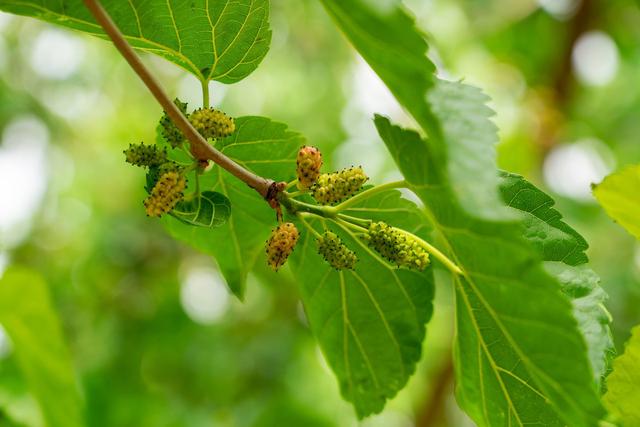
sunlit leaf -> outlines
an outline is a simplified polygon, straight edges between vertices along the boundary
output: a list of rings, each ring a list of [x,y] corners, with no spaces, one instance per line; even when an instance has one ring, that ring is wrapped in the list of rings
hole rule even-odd
[[[640,375],[640,326],[636,326],[632,331],[632,335],[630,339],[626,344],[624,353],[613,361],[613,372],[607,377],[607,386],[608,390],[603,399],[605,404],[611,413],[620,421],[622,426],[629,427],[640,425]]]
[[[326,220],[313,220],[312,224],[320,234],[325,226],[340,236],[345,244],[357,254],[359,260],[354,269],[338,271],[327,264],[319,254],[315,237],[301,225],[297,226],[303,234],[291,260],[292,270],[301,287],[302,298],[311,328],[318,341],[329,364],[337,376],[343,396],[353,403],[359,418],[382,411],[386,401],[405,386],[421,355],[421,344],[425,335],[425,324],[431,316],[434,290],[432,268],[421,272],[395,267],[384,260],[361,240],[354,231]],[[345,211],[348,215],[385,222],[426,237],[428,231],[425,218],[413,203],[401,198],[398,191],[390,190],[358,204]]]
[[[629,232],[640,240],[640,198],[639,194],[640,184],[640,165],[627,167],[627,168],[619,172],[613,174],[604,179],[602,183],[595,186],[593,191],[595,196],[609,215],[611,217]]]
[[[130,44],[135,48],[159,55],[177,64],[193,74],[202,81],[215,80],[225,83],[233,83],[241,80],[255,70],[268,51],[271,37],[269,25],[269,0],[149,0],[145,1],[131,0],[104,0],[100,2],[109,13]],[[0,0],[0,9],[12,13],[33,17],[104,38],[105,35],[81,0]]]
[[[49,427],[78,427],[83,425],[82,407],[77,384],[69,353],[64,340],[57,315],[52,308],[46,284],[39,276],[28,270],[13,268],[8,270],[0,280],[0,322],[11,339],[16,358],[31,392],[38,401],[44,419]]]
[[[378,116],[375,121],[380,134],[412,189],[425,204],[428,215],[450,256],[463,269],[464,274],[455,278],[457,325],[455,360],[457,379],[456,395],[460,404],[479,426],[523,425],[527,424],[589,426],[597,422],[603,414],[596,390],[584,340],[573,317],[571,304],[560,292],[560,284],[544,270],[541,259],[522,236],[522,228],[517,222],[487,221],[468,215],[456,202],[442,165],[431,154],[430,146],[417,134],[392,125],[386,118]]]
[[[218,192],[206,191],[191,200],[181,202],[171,211],[171,215],[189,225],[211,228],[219,227],[225,223],[231,214],[231,205],[229,199],[224,195]]]

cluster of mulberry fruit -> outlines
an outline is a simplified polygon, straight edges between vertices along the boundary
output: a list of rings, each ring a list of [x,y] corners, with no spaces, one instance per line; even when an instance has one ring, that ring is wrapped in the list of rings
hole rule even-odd
[[[187,184],[185,174],[187,169],[169,158],[167,148],[142,143],[138,144],[132,144],[124,152],[127,162],[136,166],[147,168],[145,191],[150,195],[143,201],[148,216],[156,217],[171,212],[180,201],[184,199],[184,194]],[[203,137],[216,139],[231,135],[235,130],[234,120],[222,112],[211,108],[197,110],[190,114],[187,113],[187,104],[175,98],[174,103],[187,118]],[[182,146],[185,141],[185,137],[165,112],[159,122],[161,134],[165,141],[174,149]]]
[[[412,269],[423,270],[428,266],[430,262],[428,253],[413,236],[400,230],[390,226],[383,222],[373,222],[369,227],[368,232],[364,238],[368,244],[389,261],[399,267],[403,266]]]
[[[286,222],[278,225],[272,232],[266,243],[266,252],[268,265],[277,271],[286,261],[293,250],[299,238],[299,232],[293,223]]]
[[[358,259],[354,251],[350,250],[334,232],[326,231],[322,236],[317,239],[318,247],[318,252],[325,260],[328,263],[337,270],[353,269]]]
[[[151,191],[151,194],[144,200],[144,205],[148,216],[158,217],[171,211],[184,197],[184,191],[186,187],[186,181],[185,176],[173,171],[162,174]]]
[[[360,190],[368,178],[361,167],[353,167],[337,172],[320,175],[311,189],[313,198],[321,205],[333,205],[341,202],[351,197]]]
[[[203,108],[195,111],[188,116],[189,120],[196,130],[206,139],[213,139],[224,138],[231,135],[235,130],[235,124],[234,120],[223,112],[212,108]]]

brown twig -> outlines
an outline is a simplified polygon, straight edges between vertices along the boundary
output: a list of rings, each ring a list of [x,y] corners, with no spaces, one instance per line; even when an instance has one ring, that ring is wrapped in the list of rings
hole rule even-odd
[[[442,365],[436,375],[432,389],[428,400],[420,412],[416,415],[416,427],[433,427],[439,425],[445,415],[445,406],[447,399],[451,392],[454,374],[453,360],[451,356],[451,351],[447,351]]]
[[[83,0],[86,6],[123,56],[141,79],[168,115],[172,121],[185,136],[190,143],[191,151],[198,160],[211,160],[258,192],[263,197],[269,201],[269,189],[273,186],[274,180],[261,177],[244,168],[212,146],[201,136],[163,90],[159,83],[142,62],[98,0]]]

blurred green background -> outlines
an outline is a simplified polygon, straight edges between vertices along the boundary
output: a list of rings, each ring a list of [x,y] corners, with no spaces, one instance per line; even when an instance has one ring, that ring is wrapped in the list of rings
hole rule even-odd
[[[296,288],[286,269],[276,275],[259,265],[250,279],[245,303],[230,297],[212,259],[168,238],[157,221],[146,218],[143,207],[143,175],[125,163],[121,151],[133,142],[152,142],[161,109],[110,44],[30,19],[0,14],[0,273],[10,265],[29,267],[46,278],[72,354],[90,426],[377,426],[404,427],[473,425],[456,407],[450,370],[450,351],[453,331],[452,290],[443,274],[437,290],[435,317],[428,326],[422,361],[409,384],[380,415],[358,422],[351,407],[339,395],[338,387],[306,325]],[[607,293],[618,350],[627,338],[630,326],[640,322],[640,246],[602,212],[591,195],[590,184],[628,163],[640,163],[640,10],[633,0],[406,0],[429,40],[441,76],[480,85],[491,97],[502,142],[498,149],[500,167],[526,176],[554,196],[566,218],[590,243],[589,255]],[[232,87],[212,84],[212,103],[232,115],[264,115],[286,123],[322,149],[330,168],[362,163],[375,184],[399,176],[370,122],[375,111],[407,124],[411,122],[372,71],[347,44],[315,0],[282,1],[272,1],[273,41],[269,55],[255,73]],[[17,367],[10,339],[0,330],[0,425],[42,426],[35,403]],[[197,79],[166,61],[145,54],[144,59],[171,93],[196,107],[202,102]]]

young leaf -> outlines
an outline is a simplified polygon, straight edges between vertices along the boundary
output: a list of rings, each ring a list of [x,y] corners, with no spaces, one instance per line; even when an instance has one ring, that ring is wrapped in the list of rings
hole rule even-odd
[[[201,251],[214,256],[232,292],[239,297],[243,297],[246,277],[259,255],[264,254],[264,244],[271,230],[276,224],[275,213],[256,192],[234,177],[215,166],[211,171],[201,176],[200,187],[207,191],[215,191],[227,197],[234,208],[233,213],[225,224],[216,228],[193,227],[171,217],[163,218],[163,223],[172,236],[189,244]],[[297,150],[305,143],[305,139],[298,133],[288,130],[286,125],[261,117],[241,117],[236,119],[236,131],[232,136],[216,142],[216,147],[240,164],[262,176],[270,177],[275,180],[288,181],[294,178]]]
[[[607,386],[608,390],[603,399],[606,406],[613,415],[620,421],[622,426],[628,427],[640,425],[640,386],[640,326],[636,326],[632,331],[632,335],[630,339],[627,343],[623,354],[614,360],[612,373],[607,377]]]
[[[432,268],[421,272],[393,266],[365,244],[353,230],[322,220],[314,220],[312,224],[320,234],[326,226],[341,237],[348,248],[356,252],[358,259],[354,270],[336,270],[327,264],[319,254],[315,238],[302,224],[298,227],[303,234],[291,259],[292,270],[301,288],[302,298],[310,326],[320,345],[329,364],[337,376],[343,397],[353,403],[358,417],[363,417],[382,410],[386,401],[405,386],[421,355],[421,346],[425,333],[425,323],[431,318],[434,290]],[[428,235],[425,218],[413,203],[401,198],[399,191],[391,190],[379,194],[346,210],[347,215],[386,222],[424,237]]]
[[[255,70],[268,51],[271,37],[269,25],[269,0],[199,0],[191,1],[167,0],[130,1],[114,0],[100,1],[131,45],[135,48],[159,55],[189,71],[202,81],[215,80],[225,83],[233,83],[241,80]],[[106,37],[81,0],[46,0],[42,1],[28,0],[0,0],[0,10],[21,15],[29,16],[101,37]]]
[[[611,360],[615,354],[615,348],[610,330],[611,316],[603,305],[608,296],[599,285],[600,279],[595,272],[587,268],[577,266],[585,263],[589,260],[584,252],[589,246],[579,233],[562,221],[562,215],[553,208],[554,203],[553,199],[517,174],[501,173],[502,180],[500,188],[505,203],[523,212],[525,229],[525,238],[532,243],[545,261],[558,261],[545,263],[546,270],[556,277],[562,287],[562,291],[573,303],[575,316],[588,347],[590,360],[596,383],[602,385],[604,377],[608,372]]]
[[[38,402],[47,425],[51,427],[78,427],[84,425],[79,393],[69,353],[64,340],[57,316],[52,307],[46,285],[40,277],[31,271],[11,267],[0,280],[0,321],[11,339],[17,360],[31,391]]]
[[[458,381],[456,393],[460,404],[479,426],[523,425],[528,424],[586,426],[594,425],[603,416],[587,355],[587,349],[567,299],[559,293],[559,283],[545,271],[538,255],[523,237],[520,223],[482,220],[466,213],[456,201],[443,165],[431,153],[430,146],[415,133],[392,125],[386,118],[378,116],[375,121],[380,134],[412,189],[425,204],[425,208],[450,255],[465,273],[455,278],[457,330],[455,362]]]
[[[181,202],[171,211],[171,215],[183,222],[190,225],[208,228],[216,228],[226,223],[231,214],[231,205],[229,199],[221,193],[209,191],[205,191],[198,196],[191,200]]]
[[[634,165],[626,168],[605,178],[603,182],[595,186],[593,190],[595,196],[608,214],[612,218],[633,235],[640,240],[640,197],[638,197],[638,190],[640,187],[640,165]]]

